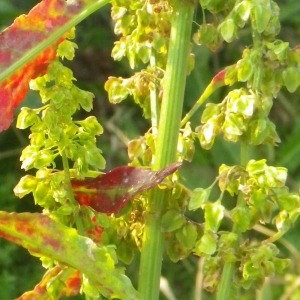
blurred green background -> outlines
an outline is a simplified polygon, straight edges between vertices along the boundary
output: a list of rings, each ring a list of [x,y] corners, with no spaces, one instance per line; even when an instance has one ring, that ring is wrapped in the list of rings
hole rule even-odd
[[[99,139],[98,143],[107,161],[107,169],[127,163],[127,141],[144,134],[149,129],[149,120],[143,120],[141,110],[130,98],[118,105],[113,105],[108,102],[103,86],[109,75],[129,77],[133,72],[128,66],[127,61],[113,62],[110,53],[114,42],[117,38],[113,32],[113,26],[110,16],[110,7],[106,6],[82,22],[76,29],[76,41],[79,47],[74,60],[68,64],[74,72],[78,86],[94,93],[95,97],[93,114],[97,117],[106,131]],[[292,190],[297,190],[300,182],[300,130],[299,105],[300,89],[291,95],[284,88],[275,101],[271,113],[271,119],[276,125],[282,144],[278,147],[262,146],[251,149],[251,159],[267,158],[268,165],[283,166],[289,169],[288,184]],[[20,168],[19,158],[22,150],[28,143],[28,131],[15,129],[14,123],[10,129],[0,134],[0,209],[7,211],[40,211],[40,208],[35,206],[30,196],[20,200],[14,196],[12,189],[24,173]],[[0,239],[0,300],[12,299],[33,288],[44,272],[39,260],[20,247]],[[244,47],[251,44],[250,32],[247,27],[239,32],[239,39],[228,45],[224,44],[217,52],[213,52],[202,46],[193,45],[193,50],[196,60],[195,68],[187,81],[184,111],[188,111],[214,75],[222,68],[239,60]],[[210,151],[202,150],[196,141],[196,152],[192,163],[187,163],[182,167],[181,172],[187,186],[191,188],[208,186],[214,179],[217,174],[219,165],[223,163],[231,165],[238,163],[239,145],[225,142],[219,137]],[[190,299],[201,300],[195,294],[198,265],[198,258],[191,255],[189,258],[176,264],[172,264],[167,257],[164,261],[163,276],[167,278],[176,299]],[[290,0],[276,1],[281,9],[282,30],[278,38],[289,42],[292,47],[300,44],[300,1]],[[28,11],[40,1],[34,0],[0,0],[0,30],[10,25],[17,16]],[[277,285],[270,284],[259,294],[241,295],[240,299],[279,299],[283,291],[280,281]],[[300,249],[300,240],[298,236],[300,225],[298,221],[295,227],[285,237],[295,248]],[[38,96],[30,91],[21,106],[31,106],[38,105]],[[136,284],[137,277],[138,254],[127,272]],[[212,96],[209,101],[218,102],[229,92],[225,88]],[[192,128],[198,124],[201,110],[192,119]],[[282,251],[282,255],[290,256],[289,252],[278,244]],[[199,21],[201,11],[199,8],[195,15],[195,21]],[[201,299],[212,299],[205,291]],[[294,262],[289,271],[294,272]],[[84,299],[80,295],[75,299]],[[168,299],[163,295],[160,299]]]

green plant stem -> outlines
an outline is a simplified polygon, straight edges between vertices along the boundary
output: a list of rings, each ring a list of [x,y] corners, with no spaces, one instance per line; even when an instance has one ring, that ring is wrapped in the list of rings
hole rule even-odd
[[[259,33],[255,30],[253,28],[252,32],[252,36],[254,48],[257,49],[257,54],[255,60],[255,71],[253,79],[253,87],[252,85],[253,90],[258,92],[261,90],[262,76],[263,71],[262,58],[262,48],[261,37]]]
[[[193,16],[194,4],[188,1],[174,1],[174,15],[172,24],[167,63],[163,87],[164,91],[161,108],[153,170],[157,170],[176,160],[177,145],[181,119],[189,53],[190,49],[190,39]],[[159,298],[159,287],[162,259],[164,247],[164,237],[160,227],[161,217],[165,209],[167,200],[170,195],[170,190],[161,190],[154,188],[150,193],[147,208],[141,256],[139,291],[143,300],[155,300]]]
[[[67,191],[69,200],[74,204],[76,203],[72,189],[71,182],[69,167],[68,159],[66,154],[64,150],[62,151],[61,152],[62,160],[63,164],[65,179],[65,184]]]
[[[159,110],[158,99],[156,83],[154,81],[150,86],[150,96],[151,114],[151,118],[152,132],[155,136],[157,134],[158,126],[159,114]],[[150,63],[151,67],[155,69],[156,67],[156,54],[154,49],[152,49],[152,51],[150,59]]]
[[[42,41],[43,42],[38,43],[28,51],[19,59],[4,70],[0,70],[0,82],[17,70],[27,62],[41,52],[47,47],[54,42],[60,37],[64,35],[67,31],[76,25],[87,17],[94,12],[106,4],[110,3],[110,0],[97,0],[89,2],[90,4],[85,5],[81,11],[77,14],[72,17],[69,21],[64,24],[60,26],[51,34]]]
[[[72,190],[70,174],[69,165],[67,156],[64,149],[63,151],[62,149],[61,153],[64,171],[65,179],[65,185],[67,192],[68,197],[72,204],[74,205],[78,205],[74,197],[73,190]],[[77,215],[75,217],[75,221],[79,236],[80,235],[84,235],[84,231],[82,222],[81,218]]]
[[[230,298],[230,294],[231,290],[230,287],[232,283],[234,268],[235,270],[235,263],[228,263],[230,262],[224,264],[223,272],[222,273],[217,295],[217,300],[226,300]],[[255,91],[259,92],[261,84],[262,78],[262,73],[263,69],[262,62],[261,38],[259,33],[253,29],[252,34],[254,48],[257,49],[257,54],[255,58],[255,66],[256,70],[254,75],[252,89]],[[247,157],[248,147],[246,139],[242,139],[241,144],[241,165],[246,167],[247,161]],[[241,192],[239,192],[238,197],[237,206],[242,207],[246,205],[244,199],[244,194]],[[237,234],[238,238],[235,243],[234,247],[238,247],[239,242],[241,234],[235,225],[233,228],[233,232]],[[242,177],[242,184],[244,179]]]
[[[220,282],[218,287],[217,296],[216,300],[226,300],[230,299],[231,287],[232,285],[233,275],[235,267],[235,263],[233,262],[226,262],[224,265],[222,273]],[[248,152],[248,146],[247,142],[243,139],[242,138],[241,145],[241,150],[240,154],[241,154],[240,160],[242,166],[246,166],[247,162]],[[242,208],[245,204],[244,198],[244,194],[241,192],[239,192],[237,202],[237,206]],[[241,233],[236,226],[233,226],[233,228],[232,232],[238,235],[238,237],[233,246],[234,247],[238,247],[239,242]]]
[[[180,124],[180,127],[183,127],[189,120],[194,114],[201,106],[206,99],[214,92],[213,84],[211,82],[206,88],[202,95],[200,97],[194,105],[188,112],[182,120]]]

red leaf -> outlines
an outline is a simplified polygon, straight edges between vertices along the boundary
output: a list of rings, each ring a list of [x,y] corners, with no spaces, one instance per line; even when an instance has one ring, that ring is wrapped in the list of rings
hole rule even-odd
[[[75,270],[72,274],[65,282],[65,286],[62,292],[62,295],[64,295],[68,297],[72,297],[76,295],[80,292],[81,284],[81,280],[79,276],[79,271],[77,270]]]
[[[213,77],[212,81],[211,81],[214,86],[215,86],[215,85],[219,87],[225,85],[224,80],[224,79],[226,72],[226,68],[225,68],[220,71]]]
[[[34,290],[26,292],[15,300],[23,300],[38,299],[43,297],[41,296],[46,296],[48,295],[47,288],[47,283],[53,278],[58,275],[58,274],[61,270],[61,268],[57,266],[47,271],[44,275],[41,281],[35,286]]]
[[[63,270],[60,267],[56,266],[53,268],[48,270],[44,275],[41,281],[36,285],[32,291],[25,292],[24,294],[14,300],[21,300],[44,299],[51,299],[48,293],[47,286],[59,276],[58,280],[62,281],[63,278],[59,277],[67,277],[64,273],[68,272],[67,279],[63,280],[64,285],[58,287],[61,288],[59,292],[60,296],[64,295],[68,297],[74,296],[78,294],[80,290],[81,286],[81,281],[79,277],[79,270],[69,269],[68,268]]]
[[[90,206],[97,211],[109,214],[117,212],[120,209],[138,192],[149,189],[161,182],[165,177],[173,173],[181,166],[181,162],[173,163],[158,171],[154,171],[128,166],[122,166],[114,169],[105,174],[102,174],[95,178],[87,178],[80,180],[72,179],[71,182],[74,192],[75,197],[80,204]]]
[[[28,89],[28,84],[30,80],[44,73],[50,61],[54,59],[56,54],[57,45],[64,39],[63,34],[67,32],[74,24],[67,25],[66,23],[80,13],[89,5],[93,5],[93,0],[75,0],[71,1],[59,0],[43,0],[38,4],[26,15],[22,15],[15,19],[13,24],[0,33],[0,132],[8,128],[12,122],[13,110],[25,96]],[[59,37],[54,33],[62,27],[66,24],[66,30]],[[36,55],[32,48],[38,45],[42,48]],[[17,69],[15,63],[20,63]],[[4,78],[4,72],[9,75]],[[40,45],[45,42],[45,45]]]

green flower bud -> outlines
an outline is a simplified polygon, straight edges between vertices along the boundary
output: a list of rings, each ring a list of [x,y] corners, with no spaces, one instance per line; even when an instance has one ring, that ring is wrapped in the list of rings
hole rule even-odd
[[[35,177],[30,175],[27,175],[21,178],[21,179],[14,189],[14,192],[17,197],[21,198],[33,191],[36,187],[38,182],[38,179]]]
[[[35,111],[29,108],[23,107],[20,112],[17,119],[17,125],[16,123],[17,128],[21,129],[25,129],[31,126],[39,121],[39,119]]]

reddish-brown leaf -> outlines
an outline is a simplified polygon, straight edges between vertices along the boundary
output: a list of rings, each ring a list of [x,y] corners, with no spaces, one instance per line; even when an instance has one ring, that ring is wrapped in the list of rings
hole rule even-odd
[[[56,266],[53,268],[48,270],[44,275],[41,281],[36,285],[32,291],[26,292],[19,297],[14,300],[22,300],[45,299],[52,299],[48,292],[47,287],[52,281],[56,279],[60,280],[63,285],[60,285],[60,291],[56,291],[61,296],[65,296],[69,297],[77,295],[79,293],[81,286],[81,281],[79,277],[79,271],[77,270],[67,268],[67,269],[62,270],[60,267]],[[67,271],[67,278],[64,280],[65,274]]]
[[[90,206],[97,211],[109,214],[117,212],[120,209],[138,192],[149,189],[161,182],[164,178],[177,170],[181,165],[180,161],[176,163],[173,163],[158,171],[154,171],[128,166],[122,166],[114,169],[105,174],[102,174],[95,178],[87,178],[80,180],[72,179],[71,181],[75,197],[80,204]]]
[[[65,286],[62,291],[62,295],[64,295],[68,297],[72,297],[76,295],[80,292],[81,284],[81,280],[79,276],[79,271],[77,270],[75,270],[70,277],[69,276],[65,282]]]
[[[44,296],[44,299],[47,299],[47,284],[53,277],[57,276],[61,269],[61,268],[57,266],[47,271],[44,275],[41,281],[35,286],[34,290],[26,292],[15,300],[27,300],[43,298],[41,297]]]

